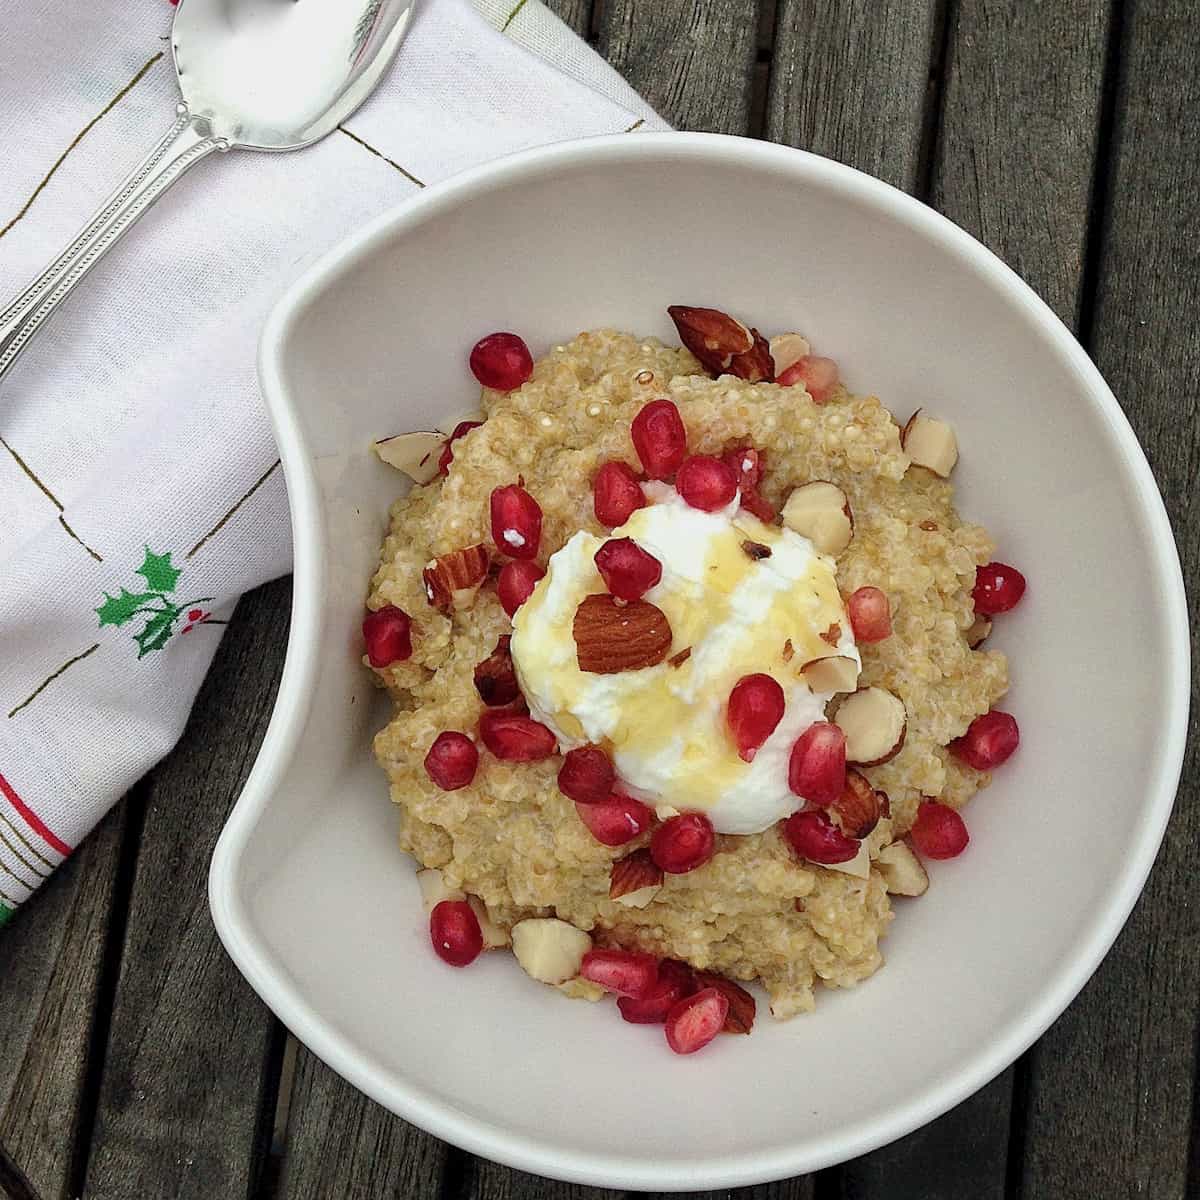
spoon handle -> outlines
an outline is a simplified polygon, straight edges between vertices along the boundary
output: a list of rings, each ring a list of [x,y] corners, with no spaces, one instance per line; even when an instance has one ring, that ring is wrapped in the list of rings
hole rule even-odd
[[[5,374],[30,340],[80,280],[154,202],[190,167],[215,150],[228,150],[228,142],[213,135],[205,119],[192,117],[181,103],[175,123],[152,151],[123,179],[65,251],[0,312],[0,379]]]

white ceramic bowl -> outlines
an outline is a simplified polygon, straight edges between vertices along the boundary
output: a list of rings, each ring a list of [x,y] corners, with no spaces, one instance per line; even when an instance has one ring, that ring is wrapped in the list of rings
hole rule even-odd
[[[712,136],[651,134],[602,138],[530,152],[454,178],[374,223],[325,257],[278,305],[264,333],[260,369],[292,500],[296,573],[291,638],[277,708],[258,761],[218,846],[210,882],[215,925],[242,972],[297,1036],[343,1076],[396,1113],[468,1150],[537,1173],[611,1187],[674,1189],[725,1187],[807,1172],[877,1147],[943,1112],[1005,1067],[1051,1023],[1087,980],[1127,916],[1152,862],[1172,804],[1184,744],[1189,661],[1184,593],[1171,533],[1148,466],[1112,394],[1070,334],[1019,279],[968,235],[900,192],[840,165],[774,145]],[[665,307],[672,302],[719,305],[768,330],[800,329],[840,363],[851,389],[875,391],[901,417],[923,404],[955,424],[962,452],[955,478],[961,512],[986,524],[1031,583],[1020,609],[998,622],[994,642],[1009,654],[1022,749],[967,811],[973,842],[960,860],[932,864],[933,887],[920,902],[898,902],[882,972],[854,991],[820,993],[817,1014],[776,1025],[764,1013],[751,1037],[722,1039],[696,1058],[673,1057],[657,1031],[625,1026],[611,1009],[571,1002],[529,981],[508,954],[454,972],[432,955],[410,861],[395,847],[396,818],[369,743],[386,716],[358,659],[362,603],[399,475],[375,461],[368,442],[473,406],[465,351],[486,331],[517,329],[538,353],[582,329],[607,325],[672,338]]]

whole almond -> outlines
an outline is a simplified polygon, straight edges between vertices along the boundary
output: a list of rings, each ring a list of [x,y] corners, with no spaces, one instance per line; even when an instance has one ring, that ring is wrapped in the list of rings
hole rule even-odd
[[[873,831],[881,815],[880,793],[876,792],[862,774],[852,769],[847,769],[844,787],[840,795],[830,808],[831,814],[835,816],[843,832],[849,837],[862,840]]]
[[[587,596],[577,609],[573,624],[579,668],[587,672],[605,674],[642,669],[663,662],[670,648],[672,633],[667,616],[653,604],[640,599],[619,605],[612,595],[595,595]]]
[[[468,607],[487,575],[490,561],[489,553],[485,545],[479,544],[449,552],[431,561],[422,572],[428,599],[433,606],[444,612]]]
[[[753,342],[751,349],[743,353],[733,355],[728,366],[728,372],[751,383],[775,381],[775,368],[768,342],[760,334],[758,329],[750,329]]]
[[[681,342],[709,371],[718,374],[728,371],[734,356],[747,354],[755,349],[756,337],[745,325],[720,310],[677,305],[668,307],[668,312],[676,326]],[[769,360],[769,347],[766,352]]]

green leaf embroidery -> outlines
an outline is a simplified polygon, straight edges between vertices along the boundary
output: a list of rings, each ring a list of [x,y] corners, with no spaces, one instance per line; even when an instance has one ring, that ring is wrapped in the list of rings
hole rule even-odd
[[[139,658],[154,650],[161,650],[170,639],[174,631],[174,624],[182,610],[172,605],[167,605],[164,609],[150,617],[140,632],[135,635],[135,640],[139,648],[138,653]]]
[[[149,592],[133,594],[122,587],[119,595],[114,597],[105,592],[104,602],[95,610],[99,617],[99,624],[102,628],[107,625],[121,626],[133,618],[146,603],[160,599],[157,593]]]
[[[145,578],[150,589],[159,593],[168,593],[174,590],[182,569],[176,568],[171,564],[172,552],[168,551],[161,555],[155,555],[146,545],[144,560],[136,572]]]

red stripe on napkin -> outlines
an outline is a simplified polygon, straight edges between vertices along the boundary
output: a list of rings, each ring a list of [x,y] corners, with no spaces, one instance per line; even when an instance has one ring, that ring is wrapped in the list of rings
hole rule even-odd
[[[0,775],[0,791],[29,826],[33,830],[50,846],[66,858],[71,854],[72,848],[53,833],[37,815],[24,802],[1,773]]]

